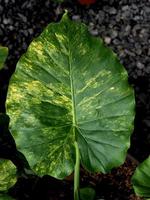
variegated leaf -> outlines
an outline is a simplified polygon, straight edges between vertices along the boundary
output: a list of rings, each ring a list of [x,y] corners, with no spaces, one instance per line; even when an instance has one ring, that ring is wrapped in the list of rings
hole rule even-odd
[[[31,43],[27,51],[18,62],[16,72],[11,81],[9,89],[7,104],[7,110],[11,118],[11,130],[16,140],[18,148],[26,155],[31,166],[40,174],[46,173],[58,178],[63,178],[71,173],[74,169],[75,155],[74,142],[77,140],[80,151],[82,165],[87,169],[94,172],[106,172],[124,162],[127,150],[130,144],[130,136],[133,130],[134,110],[135,103],[134,98],[133,89],[129,86],[127,73],[123,67],[119,62],[115,54],[108,48],[104,44],[99,38],[95,38],[90,35],[85,25],[68,20],[67,14],[65,14],[59,23],[52,23],[44,30],[42,34]]]

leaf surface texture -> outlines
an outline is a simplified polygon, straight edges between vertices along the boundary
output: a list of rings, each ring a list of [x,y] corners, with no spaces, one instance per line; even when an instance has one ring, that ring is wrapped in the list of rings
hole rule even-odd
[[[27,51],[18,62],[16,72],[11,81],[8,94],[7,110],[11,118],[11,129],[16,139],[18,148],[26,155],[31,165],[39,174],[43,174],[47,173],[58,178],[63,178],[71,173],[74,169],[75,157],[75,152],[74,143],[77,139],[80,151],[82,165],[91,172],[101,172],[105,173],[113,167],[117,166],[123,163],[126,155],[126,152],[130,144],[130,136],[133,130],[134,110],[135,103],[133,89],[129,86],[127,73],[123,67],[119,62],[115,54],[108,48],[104,44],[100,39],[92,37],[89,33],[86,26],[80,23],[72,22],[65,13],[62,19],[59,23],[52,23],[44,30],[42,34],[31,43]]]

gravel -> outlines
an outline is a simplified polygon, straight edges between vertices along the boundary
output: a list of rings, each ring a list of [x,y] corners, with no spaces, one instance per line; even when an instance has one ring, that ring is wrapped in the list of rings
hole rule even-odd
[[[135,87],[136,103],[137,103],[136,110],[135,131],[132,138],[132,145],[130,151],[137,159],[141,161],[147,157],[150,152],[150,0],[102,0],[91,6],[80,6],[76,1],[60,4],[55,3],[49,0],[23,0],[25,1],[17,0],[0,0],[0,44],[8,47],[10,52],[4,69],[0,73],[0,86],[3,92],[0,97],[0,102],[1,104],[0,111],[5,112],[4,104],[7,88],[6,84],[9,78],[14,71],[17,62],[19,58],[26,50],[32,39],[40,34],[46,25],[52,21],[58,21],[63,12],[64,8],[67,8],[73,20],[77,21],[81,21],[87,24],[91,33],[95,36],[100,37],[104,40],[106,44],[112,48],[118,55],[121,61],[127,69],[129,76],[129,81]]]

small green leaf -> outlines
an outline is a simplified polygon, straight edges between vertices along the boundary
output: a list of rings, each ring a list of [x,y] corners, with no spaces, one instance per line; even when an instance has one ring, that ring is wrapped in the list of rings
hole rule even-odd
[[[80,191],[80,200],[94,200],[96,194],[94,189],[92,188],[81,188]]]
[[[15,184],[16,180],[16,167],[13,165],[11,161],[5,160],[0,159],[0,191],[5,191],[9,188]]]
[[[12,162],[8,160],[0,159],[0,192],[2,192],[2,193],[15,184],[16,180],[16,168]],[[4,146],[5,142],[3,141],[4,133],[5,135],[4,130],[5,130],[9,123],[9,119],[8,115],[4,114],[5,113],[0,113],[0,134],[1,138],[0,139]],[[11,199],[7,197],[7,194],[6,196],[0,193],[0,199]],[[5,138],[6,140],[6,136],[8,138],[6,135]],[[3,131],[1,131],[2,129]]]
[[[150,198],[150,155],[145,161],[138,166],[132,178],[132,181],[135,193],[139,196],[146,198]]]
[[[6,59],[8,55],[8,49],[9,48],[0,46],[0,70],[2,68]]]
[[[135,102],[133,89],[129,86],[127,72],[119,62],[115,54],[108,48],[104,44],[99,38],[92,37],[89,33],[87,28],[84,24],[71,21],[65,13],[60,23],[52,23],[44,30],[42,34],[31,43],[27,51],[18,62],[16,72],[11,80],[8,94],[7,107],[8,114],[11,118],[11,131],[15,137],[18,149],[22,151],[28,159],[31,167],[40,175],[46,174],[59,178],[63,178],[68,175],[74,170],[75,160],[75,149],[74,144],[76,140],[79,146],[81,161],[82,165],[91,172],[101,172],[105,173],[109,171],[114,167],[118,166],[124,162],[127,150],[130,145],[130,138],[133,128]]]

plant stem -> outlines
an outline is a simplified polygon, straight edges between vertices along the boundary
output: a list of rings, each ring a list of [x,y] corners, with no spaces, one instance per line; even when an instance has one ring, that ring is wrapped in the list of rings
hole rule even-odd
[[[74,200],[79,200],[79,186],[80,172],[80,154],[78,145],[76,141],[75,142],[76,157],[76,161],[75,165],[74,178]]]

